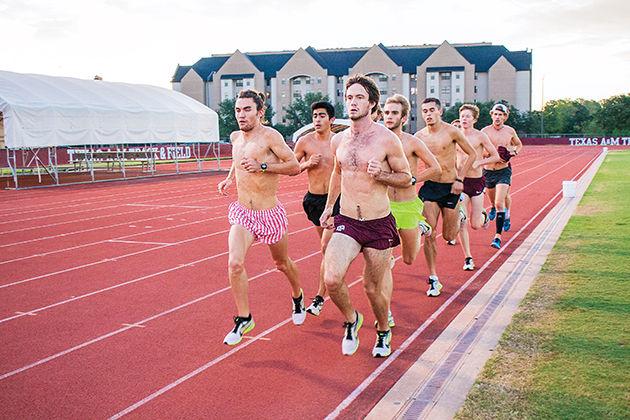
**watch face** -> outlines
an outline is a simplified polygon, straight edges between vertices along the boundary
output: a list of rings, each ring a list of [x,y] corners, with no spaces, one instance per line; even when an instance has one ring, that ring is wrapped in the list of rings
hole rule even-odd
[[[261,165],[261,169],[264,170],[268,169],[267,168],[267,164],[266,163],[262,163]]]
[[[412,175],[411,181],[411,185],[416,185],[417,181],[416,177],[413,177]]]

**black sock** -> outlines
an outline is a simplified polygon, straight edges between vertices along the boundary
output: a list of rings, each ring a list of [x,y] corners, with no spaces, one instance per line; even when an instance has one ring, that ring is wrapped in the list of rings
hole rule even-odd
[[[499,211],[498,213],[497,211],[496,222],[496,231],[497,235],[502,233],[505,219],[505,212],[503,211]]]
[[[246,321],[250,321],[252,318],[251,312],[247,317],[239,317],[242,319]]]

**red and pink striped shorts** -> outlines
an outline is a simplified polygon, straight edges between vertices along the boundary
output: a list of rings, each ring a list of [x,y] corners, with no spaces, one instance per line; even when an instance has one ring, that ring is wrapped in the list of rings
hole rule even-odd
[[[254,239],[266,244],[274,244],[281,240],[288,228],[288,218],[285,209],[280,203],[271,209],[259,210],[250,210],[237,201],[230,204],[229,209],[228,218],[230,225],[240,225],[247,229],[254,237]]]

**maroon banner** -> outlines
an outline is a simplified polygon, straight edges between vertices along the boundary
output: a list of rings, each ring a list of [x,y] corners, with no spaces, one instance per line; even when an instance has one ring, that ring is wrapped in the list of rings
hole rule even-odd
[[[601,146],[613,147],[617,146],[624,147],[630,147],[630,137],[622,136],[611,136],[589,137],[579,137],[557,137],[535,138],[521,138],[522,143],[529,146],[536,145],[564,145],[574,147],[603,147]]]

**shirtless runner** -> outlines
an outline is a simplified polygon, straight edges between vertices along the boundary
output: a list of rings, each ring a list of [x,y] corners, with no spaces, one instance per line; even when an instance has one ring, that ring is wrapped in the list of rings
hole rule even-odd
[[[288,218],[284,208],[277,198],[279,175],[293,175],[299,173],[299,164],[291,150],[277,131],[262,124],[265,107],[265,95],[252,90],[245,90],[240,92],[235,104],[235,114],[240,130],[233,132],[230,136],[232,147],[232,165],[226,179],[218,184],[219,194],[227,195],[227,190],[236,179],[238,200],[229,205],[228,219],[231,226],[228,241],[229,252],[228,271],[231,288],[235,300],[238,313],[234,318],[234,325],[223,341],[227,345],[235,345],[240,342],[244,334],[252,330],[255,324],[250,311],[248,295],[248,280],[244,265],[247,252],[256,240],[267,244],[277,269],[285,275],[290,283],[292,295],[292,319],[294,324],[299,325],[303,323],[306,316],[303,293],[300,284],[297,267],[287,254],[287,238]]]
[[[370,117],[370,111],[379,102],[380,96],[379,90],[373,80],[363,75],[354,75],[347,80],[345,88],[345,101],[352,127],[332,137],[332,148],[335,159],[335,166],[331,179],[326,207],[321,217],[321,224],[326,228],[335,228],[325,255],[325,283],[332,300],[345,318],[342,351],[344,355],[353,355],[359,347],[358,333],[363,323],[363,315],[354,309],[350,301],[348,287],[344,280],[348,267],[361,252],[365,261],[363,284],[377,322],[377,338],[372,353],[373,357],[387,357],[391,352],[391,333],[387,318],[387,301],[383,293],[382,283],[390,261],[391,249],[400,243],[387,193],[388,186],[402,187],[411,185],[410,169],[400,141],[392,132],[382,125],[374,123]],[[341,192],[341,213],[334,217],[334,227],[331,218],[334,203]]]
[[[440,295],[442,287],[438,277],[436,268],[437,250],[436,238],[437,225],[440,215],[442,215],[442,237],[447,241],[455,239],[465,216],[462,209],[458,207],[460,195],[463,190],[463,178],[472,166],[476,157],[475,151],[459,129],[443,121],[441,104],[438,98],[426,98],[421,105],[421,112],[427,126],[415,134],[424,142],[437,159],[442,169],[441,175],[425,182],[419,191],[419,197],[424,203],[423,213],[433,230],[432,234],[425,239],[424,252],[430,274],[428,279],[429,287],[426,296],[435,297]],[[458,145],[467,156],[465,161],[458,171],[456,145]]]

